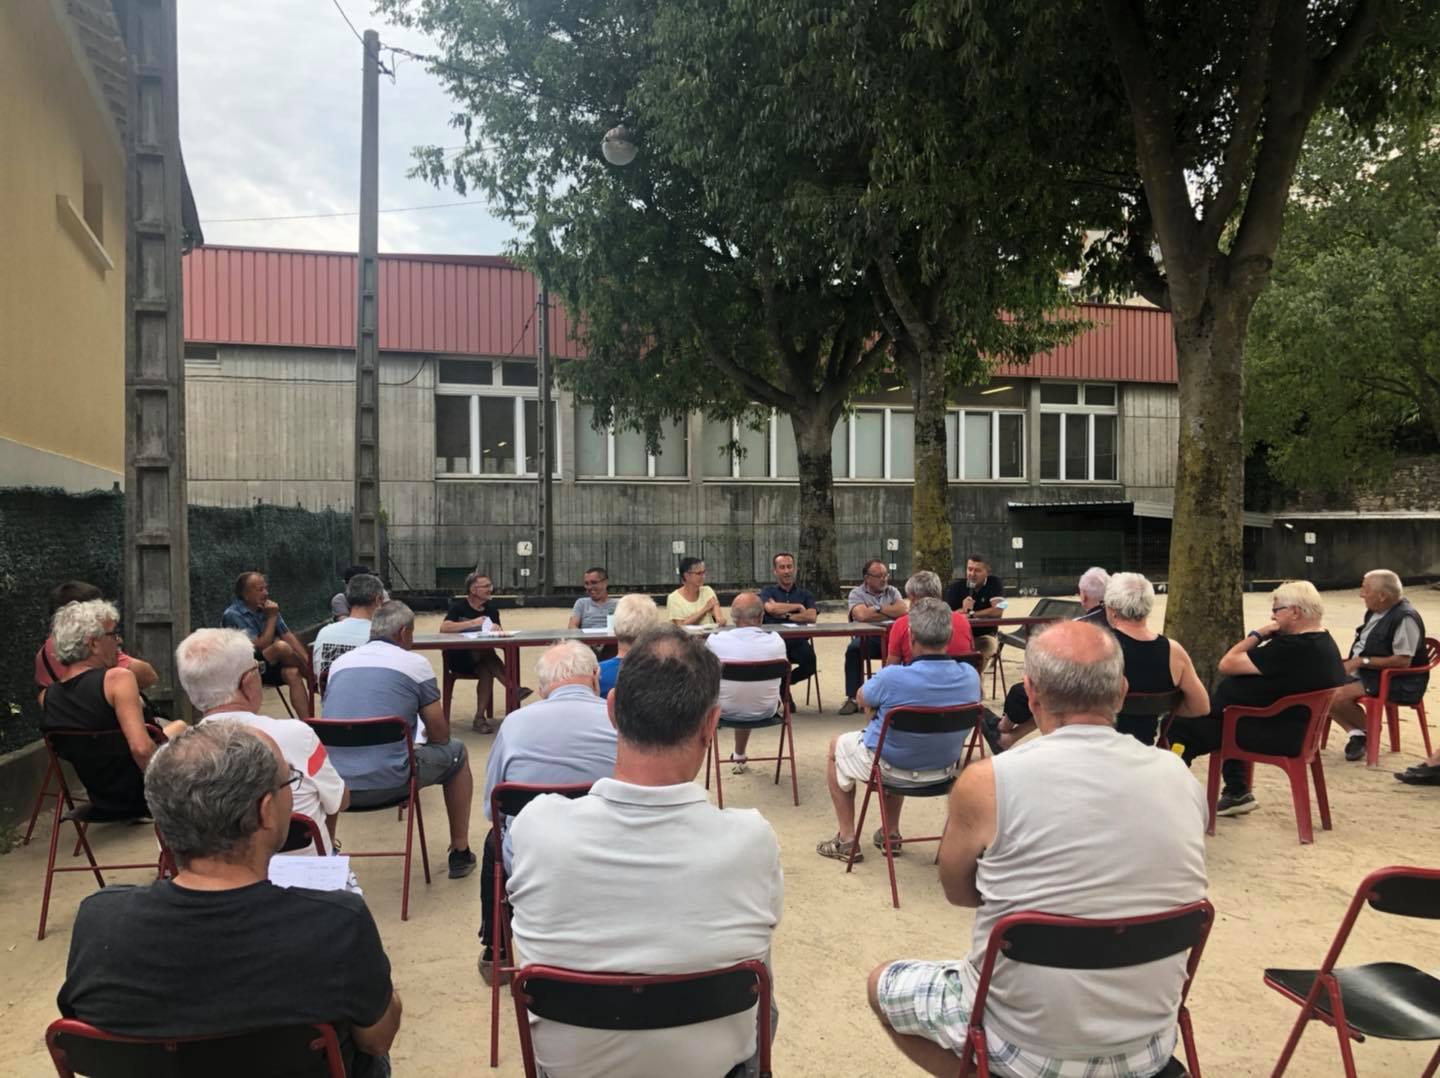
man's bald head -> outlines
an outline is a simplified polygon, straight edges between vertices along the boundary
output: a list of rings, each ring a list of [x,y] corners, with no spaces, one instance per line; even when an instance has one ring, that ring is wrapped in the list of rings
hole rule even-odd
[[[1062,620],[1031,635],[1026,647],[1025,681],[1038,709],[1056,720],[1085,716],[1108,716],[1112,719],[1123,703],[1126,689],[1123,654],[1113,634],[1088,623]]]
[[[764,611],[763,605],[757,593],[750,591],[746,591],[737,595],[731,604],[731,616],[735,626],[756,626],[762,623]]]

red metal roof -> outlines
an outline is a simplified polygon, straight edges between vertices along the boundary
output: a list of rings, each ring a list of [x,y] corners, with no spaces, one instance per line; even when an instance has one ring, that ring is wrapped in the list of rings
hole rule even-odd
[[[194,342],[325,348],[354,348],[357,256],[353,253],[214,246],[193,249],[183,261],[185,339]],[[535,354],[537,279],[505,258],[491,256],[380,255],[379,345],[382,350],[488,356]],[[580,355],[564,309],[554,304],[551,317],[551,352],[560,359]]]
[[[357,255],[353,253],[205,245],[187,254],[183,263],[185,336],[191,342],[326,348],[354,348]],[[537,288],[534,276],[501,256],[380,255],[379,333],[381,350],[485,356],[534,355],[536,347],[534,318]],[[1028,366],[1007,366],[997,371],[998,376],[1164,383],[1177,382],[1177,364],[1170,315],[1154,308],[1081,303],[1076,312],[1094,325],[1068,344],[1035,357]],[[565,312],[557,305],[551,317],[551,351],[558,359],[582,356]]]

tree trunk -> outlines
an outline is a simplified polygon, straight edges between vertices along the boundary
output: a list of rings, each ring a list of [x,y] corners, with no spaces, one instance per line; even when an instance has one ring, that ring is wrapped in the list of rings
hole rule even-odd
[[[1248,295],[1213,280],[1206,301],[1194,319],[1173,319],[1178,354],[1180,431],[1169,566],[1169,593],[1164,632],[1180,642],[1190,653],[1202,682],[1213,686],[1216,662],[1244,633],[1242,601],[1243,587],[1243,344],[1257,289]]]
[[[932,350],[912,352],[904,359],[911,386],[914,405],[914,480],[912,490],[912,535],[913,553],[912,572],[927,569],[936,572],[944,583],[951,579],[953,564],[953,536],[948,510],[948,477],[945,417],[947,400],[945,357]]]
[[[837,410],[816,407],[811,410],[798,410],[791,413],[797,448],[799,494],[799,547],[797,553],[798,579],[819,598],[839,597],[840,592],[831,441],[838,416]]]

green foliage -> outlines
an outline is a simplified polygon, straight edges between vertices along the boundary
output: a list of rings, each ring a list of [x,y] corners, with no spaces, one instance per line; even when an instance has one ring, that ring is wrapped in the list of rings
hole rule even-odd
[[[1385,123],[1367,135],[1358,132],[1336,113],[1315,124],[1298,170],[1271,286],[1255,308],[1246,349],[1246,437],[1249,447],[1264,445],[1272,474],[1291,487],[1311,491],[1336,490],[1381,471],[1397,449],[1434,451],[1440,444],[1440,157],[1430,122],[1415,129]]]

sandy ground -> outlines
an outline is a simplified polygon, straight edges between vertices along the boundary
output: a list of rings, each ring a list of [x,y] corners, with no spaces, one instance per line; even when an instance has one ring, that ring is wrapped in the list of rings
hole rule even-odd
[[[1390,773],[1420,758],[1416,720],[1406,712],[1402,754],[1382,753],[1380,771],[1344,762],[1337,738],[1324,753],[1335,827],[1307,848],[1298,844],[1287,786],[1277,769],[1259,768],[1256,791],[1262,809],[1242,819],[1223,820],[1207,845],[1211,898],[1219,914],[1191,999],[1203,1067],[1212,1075],[1267,1075],[1298,1009],[1261,983],[1262,968],[1318,965],[1354,888],[1367,871],[1388,864],[1436,864],[1435,826],[1440,790],[1403,786]],[[946,904],[929,855],[908,853],[897,863],[902,909],[891,910],[883,859],[873,849],[853,874],[814,853],[814,843],[835,831],[822,771],[827,738],[857,724],[834,714],[841,699],[843,641],[819,644],[826,712],[802,705],[796,721],[801,805],[792,806],[788,789],[757,773],[726,781],[729,805],[759,808],[779,833],[786,876],[786,911],[774,945],[778,998],[783,1012],[773,1059],[777,1074],[863,1076],[909,1072],[872,1018],[864,998],[864,977],[875,964],[894,957],[956,957],[969,951],[972,913]],[[428,887],[416,872],[408,923],[399,920],[400,866],[396,861],[364,861],[359,873],[392,961],[406,1015],[393,1055],[397,1075],[476,1074],[485,1072],[489,998],[475,971],[479,878],[453,882],[444,876],[444,812],[438,789],[424,794],[432,861],[441,871]],[[0,1075],[38,1076],[52,1073],[41,1040],[63,975],[73,910],[88,888],[83,874],[57,881],[47,940],[34,940],[48,828],[42,825],[35,842],[0,860],[0,999],[6,1036],[0,1040]],[[1437,924],[1363,914],[1346,955],[1351,962],[1388,958],[1440,969]],[[1376,1041],[1357,1046],[1358,1066],[1366,1075],[1419,1073],[1430,1047]],[[1307,1033],[1289,1073],[1300,1076],[1341,1074],[1333,1032],[1315,1024]],[[392,815],[381,813],[345,818],[340,832],[351,848],[399,840],[400,829]],[[111,828],[95,835],[101,858],[143,857],[153,844],[145,828]],[[1326,595],[1329,624],[1344,647],[1363,612],[1354,592]],[[502,1013],[501,1076],[522,1074],[508,995]],[[920,801],[906,809],[906,831],[941,823],[943,803]],[[562,611],[516,611],[505,619],[511,628],[543,627],[564,620]],[[480,777],[491,741],[456,723]],[[1412,595],[1432,627],[1440,627],[1440,593],[1428,590]],[[1268,595],[1246,596],[1247,624],[1267,620]],[[466,718],[471,699],[468,685],[460,689],[455,716]],[[478,783],[473,842],[484,839]],[[535,649],[525,649],[526,682],[532,684]],[[1124,789],[1115,790],[1115,813],[1127,811]],[[1032,601],[1017,600],[1012,612],[1023,614]],[[1427,701],[1440,705],[1440,680]]]

